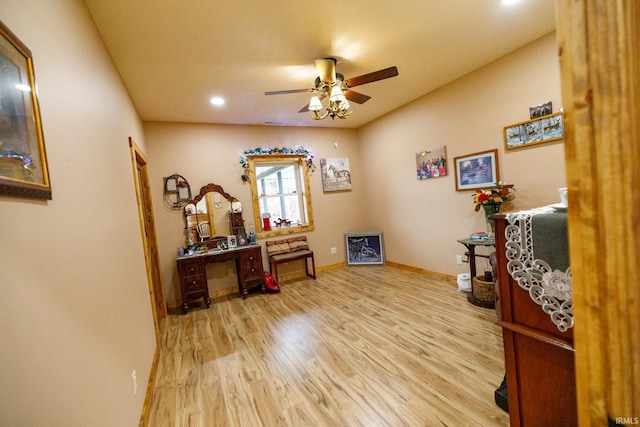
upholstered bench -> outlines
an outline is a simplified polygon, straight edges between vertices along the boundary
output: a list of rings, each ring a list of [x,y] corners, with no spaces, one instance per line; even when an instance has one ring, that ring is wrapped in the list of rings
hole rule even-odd
[[[316,278],[315,263],[313,251],[309,250],[306,236],[300,236],[285,239],[266,242],[270,269],[272,275],[278,282],[278,276],[277,269],[279,264],[300,260],[304,260],[305,266],[305,272],[308,277]],[[312,274],[310,274],[308,262],[309,258],[311,260]]]

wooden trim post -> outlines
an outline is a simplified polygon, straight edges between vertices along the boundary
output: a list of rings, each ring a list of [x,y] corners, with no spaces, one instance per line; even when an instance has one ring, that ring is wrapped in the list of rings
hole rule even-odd
[[[569,193],[569,234],[574,296],[577,397],[579,424],[583,426],[603,426],[610,422],[614,424],[637,424],[640,416],[640,266],[638,238],[640,234],[640,59],[640,3],[636,0],[557,0],[557,21],[562,90],[565,118],[565,139],[568,189]]]

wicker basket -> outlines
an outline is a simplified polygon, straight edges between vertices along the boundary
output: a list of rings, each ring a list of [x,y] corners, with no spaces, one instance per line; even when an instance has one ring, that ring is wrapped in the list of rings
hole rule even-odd
[[[475,276],[473,279],[472,293],[475,298],[481,301],[493,304],[495,300],[495,291],[494,287],[495,283],[492,281],[485,281],[483,276]]]

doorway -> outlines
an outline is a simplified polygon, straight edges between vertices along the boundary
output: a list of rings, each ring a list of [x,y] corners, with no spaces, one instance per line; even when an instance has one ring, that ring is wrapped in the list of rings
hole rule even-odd
[[[134,172],[134,177],[143,244],[151,304],[157,345],[160,346],[163,333],[163,320],[167,317],[167,313],[160,271],[158,253],[158,247],[155,229],[155,224],[152,205],[148,172],[148,163],[144,155],[137,146],[131,137],[129,138]]]

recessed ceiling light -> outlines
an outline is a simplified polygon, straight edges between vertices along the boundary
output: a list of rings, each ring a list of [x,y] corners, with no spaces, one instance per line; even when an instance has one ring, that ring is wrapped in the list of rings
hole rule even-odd
[[[217,106],[221,106],[225,104],[225,100],[221,97],[215,96],[217,97],[212,97],[210,100],[211,104]]]
[[[502,4],[506,6],[512,5],[521,1],[522,0],[502,0]]]

